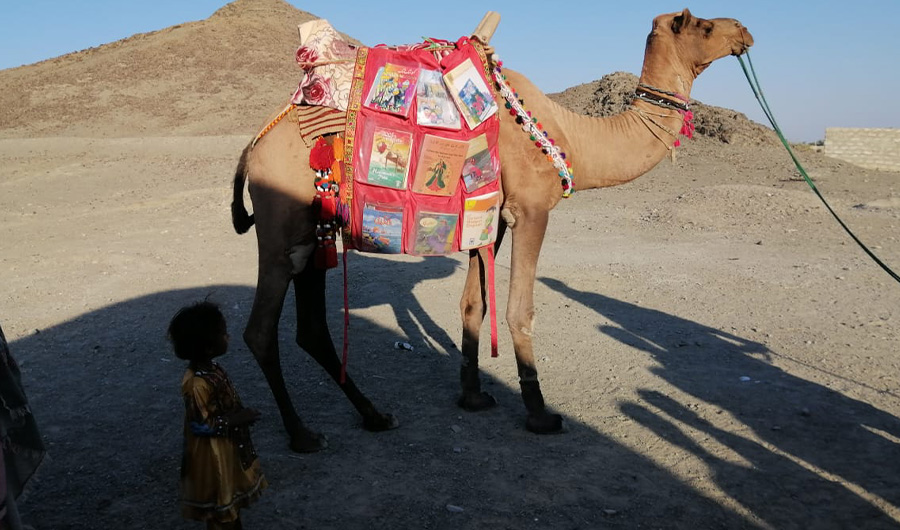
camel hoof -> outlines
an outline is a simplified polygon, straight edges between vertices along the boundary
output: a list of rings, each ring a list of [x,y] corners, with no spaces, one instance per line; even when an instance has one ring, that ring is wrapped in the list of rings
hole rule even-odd
[[[374,432],[379,432],[386,431],[398,428],[400,424],[398,419],[391,414],[378,414],[364,419],[364,427],[367,431]]]
[[[328,448],[328,441],[325,435],[307,430],[296,436],[292,437],[289,446],[292,451],[299,453],[314,453]]]
[[[493,396],[486,392],[480,392],[476,394],[464,394],[458,399],[457,404],[459,407],[469,412],[476,412],[486,410],[492,408],[497,405],[497,401]]]
[[[562,416],[558,414],[552,414],[543,412],[539,414],[530,414],[526,421],[526,427],[528,431],[537,434],[559,434],[564,432]]]

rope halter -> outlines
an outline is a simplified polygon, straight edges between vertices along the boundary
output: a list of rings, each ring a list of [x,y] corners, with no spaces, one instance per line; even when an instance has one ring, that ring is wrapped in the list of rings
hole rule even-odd
[[[637,113],[653,135],[665,145],[668,150],[680,146],[679,134],[692,139],[695,127],[693,123],[693,113],[690,108],[689,98],[681,94],[640,83],[635,90],[634,94],[635,98],[666,110],[670,110],[681,114],[683,121],[682,127],[678,133],[656,121],[653,117],[669,118],[673,115],[666,113],[652,113],[639,108],[632,103],[628,110]],[[666,141],[652,128],[650,124],[663,131],[675,140],[673,146]]]

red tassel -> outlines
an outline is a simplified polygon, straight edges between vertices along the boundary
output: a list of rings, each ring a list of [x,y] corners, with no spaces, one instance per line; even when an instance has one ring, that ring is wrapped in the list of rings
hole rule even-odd
[[[323,195],[317,194],[316,200],[319,204],[319,220],[330,222],[335,218],[337,211],[337,207],[335,197],[329,193],[330,194]]]
[[[336,267],[338,263],[337,257],[336,246],[332,240],[325,240],[320,243],[315,252],[314,259],[314,264],[316,268],[322,270]]]
[[[321,211],[322,194],[318,192],[314,197],[312,205],[313,211],[316,216],[316,219],[321,219],[320,213]]]
[[[325,248],[326,254],[326,268],[334,268],[338,266],[338,261],[336,247],[333,241],[328,241]]]
[[[326,269],[325,264],[325,250],[324,246],[318,246],[315,251],[314,258],[314,264],[317,269],[321,270]]]
[[[334,150],[323,137],[319,137],[317,140],[310,153],[310,167],[315,170],[319,171],[323,171],[331,168],[334,162]]]

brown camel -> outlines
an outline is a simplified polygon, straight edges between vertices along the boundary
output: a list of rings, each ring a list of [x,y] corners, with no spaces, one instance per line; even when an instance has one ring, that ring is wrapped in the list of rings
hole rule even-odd
[[[295,124],[285,120],[278,123],[254,148],[245,148],[235,174],[232,212],[235,229],[241,234],[256,222],[259,253],[259,274],[255,300],[244,337],[269,382],[294,451],[314,451],[326,446],[324,438],[303,426],[285,387],[279,359],[277,327],[288,283],[294,282],[297,304],[297,343],[318,361],[338,383],[341,366],[325,322],[325,273],[310,264],[315,244],[315,224],[311,207],[314,194],[313,173],[308,166],[308,153]],[[657,16],[647,41],[639,88],[629,110],[611,118],[593,118],[573,113],[553,102],[521,74],[504,69],[507,79],[575,167],[576,191],[625,184],[652,169],[670,150],[683,123],[685,104],[695,78],[716,59],[742,53],[754,42],[749,32],[736,19],[700,19],[685,11]],[[562,428],[561,416],[547,412],[539,385],[532,342],[534,310],[533,291],[538,258],[550,213],[562,196],[558,172],[512,118],[503,115],[499,140],[504,198],[495,249],[500,247],[506,227],[513,233],[509,293],[506,317],[513,341],[523,400],[527,411],[526,428],[537,433],[559,432]],[[478,364],[479,334],[486,311],[485,251],[470,251],[468,274],[460,304],[463,324],[460,407],[473,412],[495,406],[494,398],[481,390]],[[348,377],[340,386],[362,416],[365,428],[375,431],[393,428],[398,424],[391,415],[380,413]],[[246,178],[255,215],[249,216],[243,204],[243,186]]]
[[[388,151],[385,155],[385,168],[389,163],[393,163],[399,170],[403,170],[406,166],[406,159],[401,155],[392,151]]]

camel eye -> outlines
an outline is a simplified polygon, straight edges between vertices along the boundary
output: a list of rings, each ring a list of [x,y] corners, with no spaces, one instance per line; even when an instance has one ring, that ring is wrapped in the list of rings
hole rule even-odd
[[[705,35],[708,36],[711,34],[714,28],[714,25],[710,23],[703,28]]]

